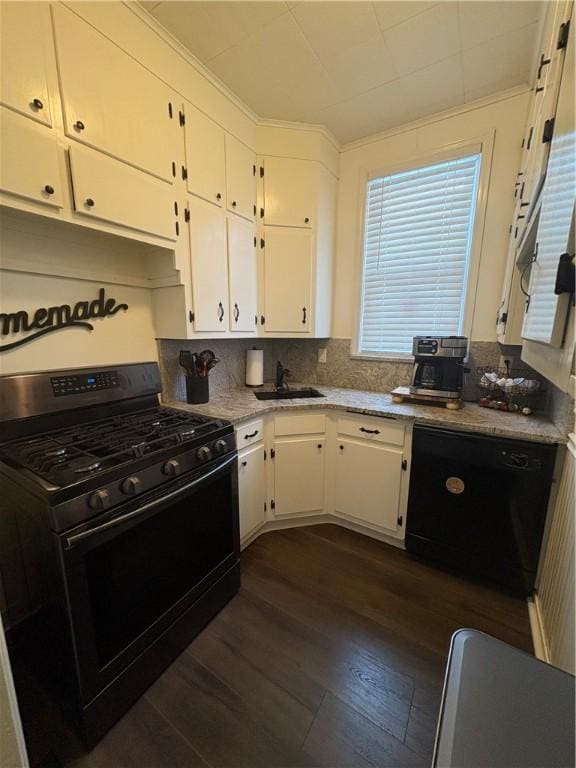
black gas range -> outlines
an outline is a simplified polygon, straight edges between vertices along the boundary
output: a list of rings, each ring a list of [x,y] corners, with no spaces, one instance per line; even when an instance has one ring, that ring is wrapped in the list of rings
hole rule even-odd
[[[239,588],[239,555],[237,457],[234,430],[229,423],[159,405],[160,379],[156,363],[137,364],[0,377],[0,525],[18,530],[21,552],[0,552],[0,572],[4,575],[20,563],[29,594],[11,600],[9,579],[7,624],[23,622],[40,641],[31,643],[32,650],[51,652],[40,663],[74,717],[87,743],[93,745]]]

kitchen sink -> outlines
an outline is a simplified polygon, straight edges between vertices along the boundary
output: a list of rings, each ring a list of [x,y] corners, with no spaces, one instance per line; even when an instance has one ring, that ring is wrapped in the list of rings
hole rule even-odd
[[[303,388],[299,389],[280,390],[266,391],[259,391],[254,393],[258,400],[277,400],[301,398],[320,398],[325,396],[317,390],[313,388]]]

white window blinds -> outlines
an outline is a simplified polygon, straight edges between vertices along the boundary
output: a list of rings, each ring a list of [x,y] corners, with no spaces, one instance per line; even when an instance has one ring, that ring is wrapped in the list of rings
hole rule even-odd
[[[481,156],[476,154],[371,180],[367,184],[365,219],[362,292],[359,344],[359,352],[369,354],[411,354],[412,336],[431,334],[460,335],[462,328]]]

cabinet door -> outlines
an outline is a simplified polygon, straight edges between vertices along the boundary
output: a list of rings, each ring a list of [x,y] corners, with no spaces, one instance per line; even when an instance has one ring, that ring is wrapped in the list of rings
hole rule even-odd
[[[257,326],[257,262],[254,225],[235,218],[229,217],[227,222],[228,232],[229,303],[229,324],[230,330],[235,332],[254,333]]]
[[[240,521],[240,537],[241,541],[245,540],[249,535],[265,521],[265,513],[264,506],[266,499],[264,445],[260,444],[252,448],[247,449],[240,453],[238,463],[239,499]]]
[[[267,157],[264,162],[264,223],[268,225],[298,227],[312,227],[314,222],[316,206],[315,202],[316,194],[316,164],[312,161]]]
[[[255,163],[255,155],[249,148],[230,135],[226,135],[226,164],[227,186],[227,204],[228,210],[253,221],[256,196]]]
[[[264,298],[265,332],[276,332],[307,333],[310,329],[312,264],[312,234],[310,230],[291,228],[276,228],[266,227],[264,239]]]
[[[98,152],[73,144],[69,150],[75,212],[87,217],[117,224],[172,241],[176,241],[176,222],[174,214],[174,199],[173,190],[170,185]]]
[[[335,511],[342,514],[379,527],[390,532],[395,532],[398,526],[398,518],[402,472],[402,449],[372,444],[365,444],[344,438],[338,437],[336,446],[335,473]]]
[[[63,187],[59,166],[59,154],[61,150],[52,132],[5,108],[0,108],[0,190],[32,200],[44,203],[50,206],[63,207]]]
[[[158,79],[111,42],[69,10],[56,4],[54,11],[57,55],[63,104],[66,135],[168,181],[173,182],[173,163],[178,135],[178,110],[171,91]]]
[[[213,121],[190,104],[186,104],[185,141],[186,150],[187,188],[189,192],[217,205],[222,207],[224,203],[225,185],[225,135],[223,130]]]
[[[191,264],[194,312],[194,326],[196,331],[222,332],[227,330],[228,320],[226,316],[228,291],[227,268],[226,221],[224,212],[205,202],[195,199],[189,199],[190,216],[189,227]]]
[[[274,491],[275,515],[279,516],[320,513],[324,508],[325,454],[325,438],[313,438],[276,441],[274,445]]]
[[[54,65],[54,55],[49,4],[40,2],[2,2],[0,6],[0,74],[1,78],[0,99],[2,103],[33,119],[48,125],[52,125],[47,77],[47,73]]]
[[[542,193],[542,206],[538,223],[536,259],[531,269],[528,306],[522,330],[522,338],[558,347],[562,344],[570,296],[567,292],[559,296],[555,294],[556,275],[560,257],[568,251],[574,212],[576,180],[574,117],[575,103],[575,56],[574,35],[570,33],[563,72],[547,174]]]

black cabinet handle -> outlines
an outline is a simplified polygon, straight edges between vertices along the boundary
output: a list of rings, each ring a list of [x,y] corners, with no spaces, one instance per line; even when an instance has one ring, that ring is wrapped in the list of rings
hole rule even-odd
[[[545,59],[545,58],[544,54],[541,54],[537,75],[537,79],[539,80],[541,76],[543,67],[546,65],[550,64],[551,60],[552,59]]]
[[[236,201],[232,201],[232,207],[236,208],[235,207],[237,206],[237,202]]]
[[[239,319],[240,311],[239,313],[239,308],[237,303],[235,303],[234,306],[234,321],[237,323]]]
[[[216,195],[216,199],[219,200],[221,200],[222,196],[221,193],[217,193]]]
[[[305,217],[304,220],[305,223],[309,223],[310,220],[309,217]]]
[[[35,109],[42,110],[44,106],[42,101],[38,98],[34,98],[31,104]]]
[[[85,203],[86,206],[92,208],[90,207],[94,207],[95,203],[95,201],[91,198],[86,198]]]
[[[256,436],[259,432],[259,430],[256,430],[252,433],[251,433],[244,435],[244,438],[245,440],[250,439]]]
[[[222,302],[219,302],[218,307],[218,316],[219,322],[222,322],[224,318],[224,310]]]
[[[303,315],[302,320],[302,324],[306,324],[307,316],[307,311],[306,307],[303,307],[302,310]]]
[[[317,445],[318,449],[322,449],[323,445],[321,444],[319,444]]]
[[[344,445],[340,445],[339,447],[342,452],[344,449]]]
[[[360,427],[360,431],[365,433],[368,434],[380,434],[380,430],[377,429],[373,430],[367,429],[363,427]]]
[[[83,122],[79,120],[74,123],[74,127],[77,131],[81,131],[85,129],[85,126]]]
[[[247,465],[247,461],[242,461],[241,465],[242,467],[246,467]]]
[[[44,190],[48,195],[50,195],[54,194],[54,188],[50,185],[45,185]]]

